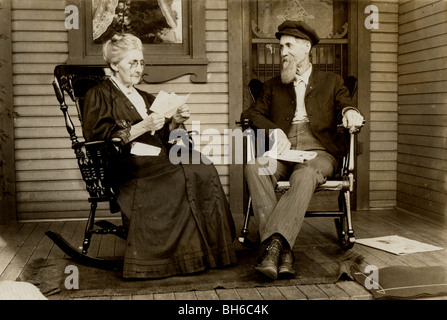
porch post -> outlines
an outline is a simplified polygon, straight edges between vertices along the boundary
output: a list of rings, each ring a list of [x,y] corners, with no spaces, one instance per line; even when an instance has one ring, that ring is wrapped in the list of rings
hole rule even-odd
[[[363,1],[349,1],[349,32],[351,36],[349,38],[350,55],[349,68],[349,74],[356,75],[358,80],[357,101],[357,106],[365,118],[366,123],[357,137],[356,180],[356,185],[355,210],[369,210],[370,186],[369,188],[370,178],[370,108],[371,102],[370,91],[371,43],[371,37],[370,30],[365,28],[364,21],[366,17],[365,8],[371,2],[368,0]]]
[[[235,122],[240,119],[240,115],[243,110],[243,66],[242,61],[243,39],[242,29],[243,1],[237,0],[228,0],[228,36],[229,50],[228,49],[229,58],[229,129],[237,129]],[[234,163],[232,158],[229,175],[230,181],[230,207],[233,215],[238,215],[242,216],[243,210],[243,165]],[[241,150],[232,150],[233,155]]]
[[[15,181],[15,154],[14,131],[13,94],[12,65],[11,27],[11,0],[0,0],[0,125],[0,220],[0,224],[16,223],[16,204]]]

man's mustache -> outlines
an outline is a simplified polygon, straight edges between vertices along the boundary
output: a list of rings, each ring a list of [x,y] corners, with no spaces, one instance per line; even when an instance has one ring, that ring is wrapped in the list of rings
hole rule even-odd
[[[294,64],[294,60],[292,59],[286,59],[282,60],[282,63],[283,67],[292,67]]]

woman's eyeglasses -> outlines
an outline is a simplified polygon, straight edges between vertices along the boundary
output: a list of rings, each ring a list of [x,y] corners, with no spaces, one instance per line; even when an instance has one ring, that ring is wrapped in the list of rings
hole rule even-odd
[[[143,60],[137,61],[139,60],[134,60],[129,62],[130,67],[133,69],[137,68],[139,64],[144,68],[145,66],[145,61]]]

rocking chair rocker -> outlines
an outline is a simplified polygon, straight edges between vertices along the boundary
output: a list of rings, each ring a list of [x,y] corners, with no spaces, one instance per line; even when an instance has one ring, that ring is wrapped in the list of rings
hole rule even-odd
[[[90,210],[84,234],[81,252],[59,234],[48,230],[46,234],[61,250],[75,261],[83,265],[112,270],[121,270],[123,263],[123,257],[98,258],[87,255],[91,240],[92,234],[112,234],[124,239],[128,236],[125,226],[118,226],[106,220],[95,222],[96,209],[99,202],[109,202],[110,213],[115,214],[121,212],[117,200],[116,189],[111,182],[110,175],[110,165],[114,158],[119,152],[118,144],[110,141],[79,141],[65,101],[64,92],[69,96],[76,106],[79,119],[82,125],[83,99],[88,90],[103,81],[106,77],[103,67],[95,66],[61,65],[55,67],[54,74],[55,78],[53,84],[54,90],[64,117],[66,126],[83,180],[89,194]]]

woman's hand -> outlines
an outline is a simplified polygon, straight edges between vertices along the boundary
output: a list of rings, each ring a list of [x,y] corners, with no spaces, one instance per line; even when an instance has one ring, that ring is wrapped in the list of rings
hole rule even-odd
[[[176,112],[173,116],[172,118],[173,124],[178,126],[190,118],[190,114],[188,106],[185,103],[184,105],[178,108]]]
[[[141,122],[141,124],[145,130],[147,133],[147,131],[151,131],[153,135],[157,130],[158,130],[162,128],[165,122],[165,120],[164,115],[159,114],[154,112],[155,113],[152,113]]]

